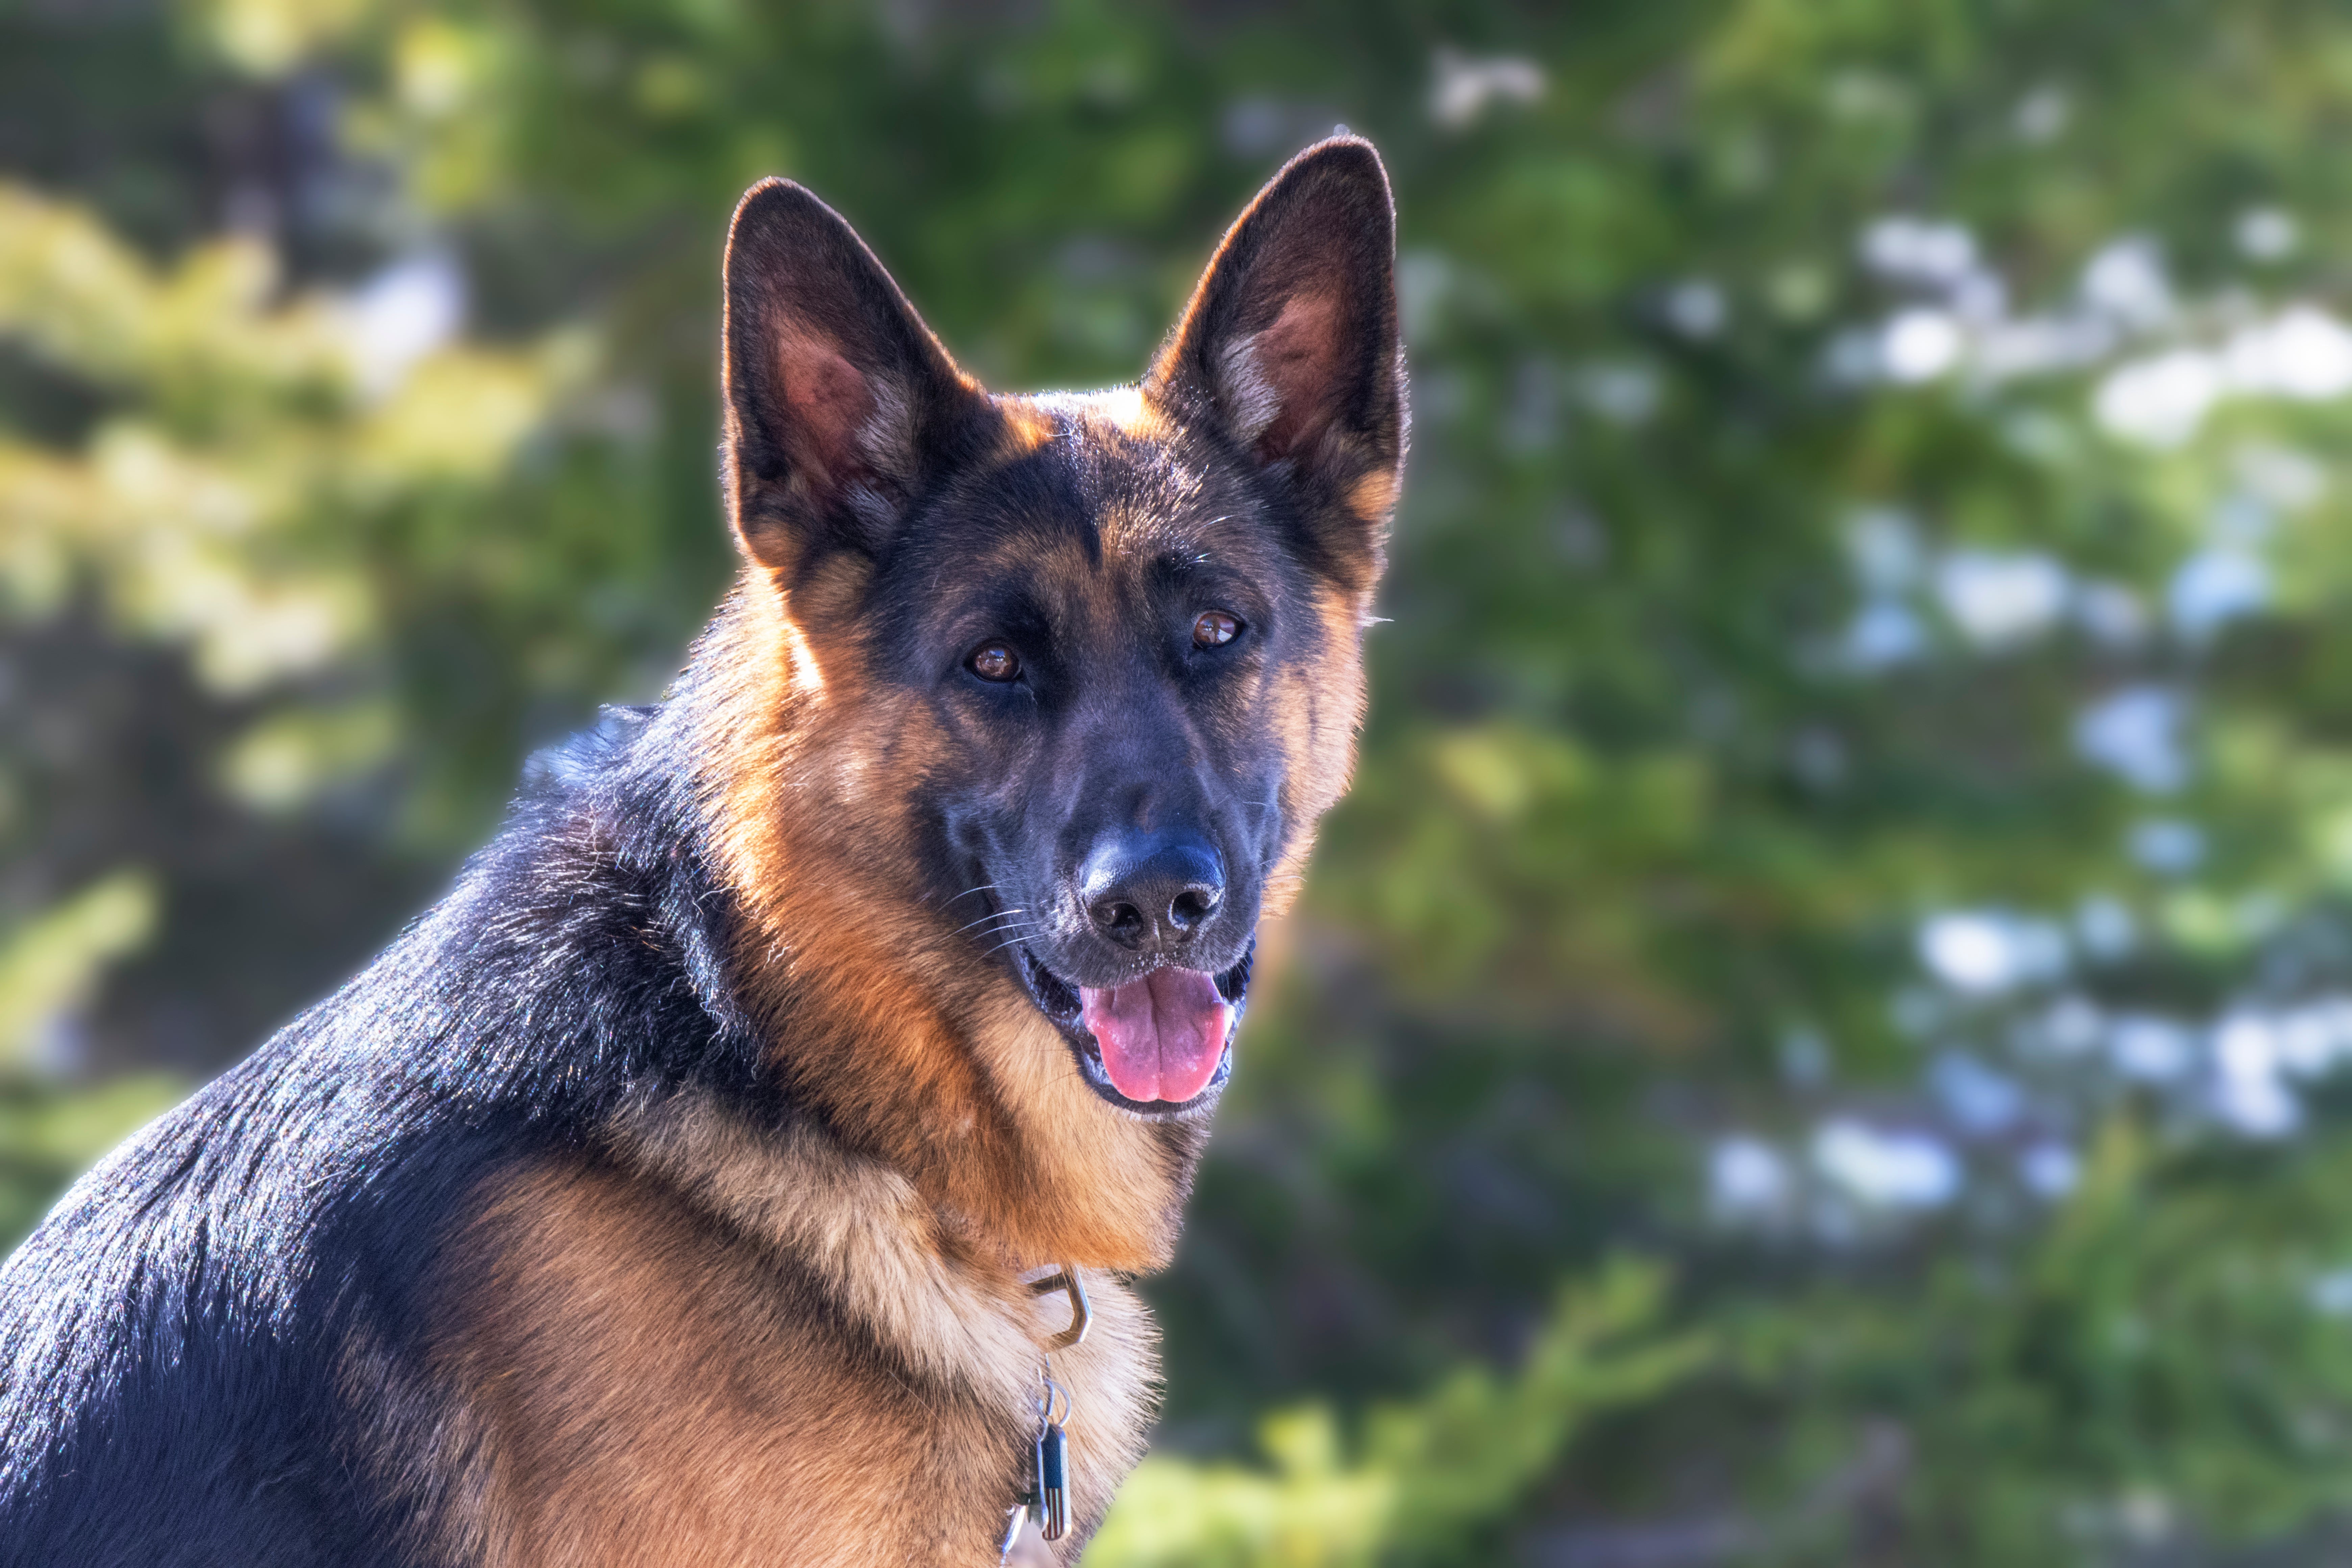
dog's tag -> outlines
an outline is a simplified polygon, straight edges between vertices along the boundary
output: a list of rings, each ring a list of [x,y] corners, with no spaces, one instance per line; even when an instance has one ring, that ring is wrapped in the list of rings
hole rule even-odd
[[[1047,1424],[1035,1447],[1036,1502],[1032,1507],[1043,1539],[1049,1542],[1060,1539],[1066,1531],[1068,1521],[1066,1434],[1059,1424]]]

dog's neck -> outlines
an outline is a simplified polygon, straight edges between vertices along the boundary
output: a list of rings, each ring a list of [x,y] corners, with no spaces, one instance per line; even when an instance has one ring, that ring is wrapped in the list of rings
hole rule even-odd
[[[691,705],[709,863],[740,910],[730,953],[735,989],[784,1086],[848,1151],[900,1174],[963,1243],[1012,1268],[1060,1260],[1097,1268],[1148,1271],[1169,1262],[1205,1130],[1200,1123],[1149,1121],[1115,1109],[1086,1088],[1060,1037],[1003,971],[958,934],[950,912],[920,897],[904,780],[916,774],[923,714],[908,693],[866,679],[854,645],[813,638],[792,599],[855,592],[855,582],[816,581],[786,593],[771,573],[750,571],[699,645],[682,697]]]

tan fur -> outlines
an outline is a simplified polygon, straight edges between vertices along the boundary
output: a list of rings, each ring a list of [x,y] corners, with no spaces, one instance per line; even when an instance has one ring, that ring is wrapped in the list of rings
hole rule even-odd
[[[1017,1410],[1034,1381],[1038,1347],[1027,1322],[1029,1298],[1004,1266],[973,1251],[890,1165],[843,1150],[834,1139],[805,1124],[776,1131],[752,1128],[715,1102],[691,1100],[634,1108],[614,1129],[624,1163],[676,1188],[697,1206],[725,1220],[740,1235],[816,1274],[833,1299],[868,1335],[906,1357],[918,1373],[945,1387],[962,1380],[988,1404]]]
[[[1044,1344],[1070,1322],[1064,1295],[1038,1296],[1014,1273],[943,1226],[899,1174],[872,1161],[845,1153],[827,1137],[803,1126],[778,1136],[745,1125],[716,1105],[690,1102],[635,1110],[617,1129],[624,1159],[684,1191],[708,1211],[723,1215],[748,1239],[814,1271],[832,1296],[879,1343],[906,1358],[916,1376],[945,1391],[975,1391],[982,1404],[1030,1424]],[[1052,1353],[1053,1374],[1071,1394],[1070,1435],[1076,1458],[1073,1517],[1097,1520],[1118,1479],[1139,1457],[1156,1379],[1156,1335],[1136,1296],[1111,1274],[1081,1269],[1094,1323],[1083,1345]]]
[[[980,1563],[991,1554],[990,1522],[979,1507],[943,1514],[940,1498],[1003,1496],[1014,1460],[978,1405],[859,1372],[856,1349],[789,1276],[751,1247],[729,1242],[674,1191],[587,1166],[549,1163],[517,1173],[489,1194],[457,1267],[467,1284],[438,1367],[482,1415],[488,1480],[478,1528],[484,1563],[499,1568],[580,1564]]]
[[[1282,793],[1285,813],[1296,820],[1313,823],[1345,794],[1352,774],[1356,735],[1365,710],[1366,694],[1360,653],[1362,632],[1370,611],[1370,596],[1328,588],[1318,595],[1317,610],[1323,632],[1321,658],[1286,672],[1273,698],[1277,725],[1292,764]],[[1269,879],[1263,916],[1273,920],[1287,913],[1299,889],[1315,837],[1308,831],[1294,837]]]
[[[1026,1265],[1065,1259],[1098,1268],[1147,1269],[1164,1266],[1172,1249],[1182,1191],[1157,1138],[1087,1089],[1051,1026],[993,971],[974,976],[945,914],[889,895],[918,881],[902,858],[912,837],[896,793],[868,775],[903,776],[919,767],[930,718],[918,703],[872,689],[858,664],[855,637],[800,623],[772,578],[751,574],[716,630],[721,667],[739,672],[744,688],[702,750],[711,763],[705,787],[722,876],[747,903],[747,948],[737,956],[754,1016],[793,1015],[793,1036],[777,1063],[797,1091],[909,1179],[928,1202],[963,1217],[1003,1258]],[[797,942],[795,932],[825,931],[822,943]],[[803,657],[813,670],[783,673]]]
[[[1004,439],[999,449],[999,460],[1009,460],[1034,450],[1059,434],[1059,425],[1050,415],[1030,399],[1007,398],[998,401],[1003,417]]]
[[[1346,494],[1344,503],[1354,517],[1371,527],[1384,531],[1397,503],[1400,476],[1393,468],[1374,468],[1359,478]]]
[[[450,1446],[470,1479],[438,1531],[442,1545],[490,1564],[975,1563],[992,1560],[1032,1433],[1045,1345],[1068,1321],[1062,1295],[1035,1296],[1006,1268],[945,1229],[898,1175],[806,1128],[763,1134],[711,1103],[691,1100],[634,1107],[615,1124],[611,1163],[540,1163],[486,1190],[439,1282],[454,1310],[434,1370],[463,1396],[466,1430]],[[1072,1546],[1092,1531],[1141,1449],[1156,1373],[1152,1331],[1139,1301],[1111,1275],[1084,1271],[1095,1323],[1085,1345],[1053,1355],[1054,1375],[1071,1395]]]
[[[1162,408],[1139,387],[1122,387],[1098,395],[1087,400],[1087,413],[1106,422],[1129,438],[1146,440],[1165,438],[1172,428]]]

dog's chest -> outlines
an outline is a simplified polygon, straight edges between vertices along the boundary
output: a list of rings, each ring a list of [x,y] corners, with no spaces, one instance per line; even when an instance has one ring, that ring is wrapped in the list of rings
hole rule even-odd
[[[604,1167],[551,1163],[508,1175],[476,1215],[450,1285],[454,1330],[434,1350],[440,1378],[458,1402],[473,1483],[436,1532],[454,1559],[491,1563],[627,1562],[646,1564],[992,1563],[1030,1461],[1046,1344],[1069,1319],[1064,1300],[971,1289],[953,1265],[915,1249],[869,1205],[836,1205],[834,1222],[809,1234],[772,1214],[762,1242],[724,1226],[673,1186]],[[1086,1274],[1094,1322],[1084,1344],[1051,1352],[1053,1378],[1067,1392],[1072,1558],[1139,1453],[1156,1373],[1149,1317],[1133,1293],[1110,1275]]]

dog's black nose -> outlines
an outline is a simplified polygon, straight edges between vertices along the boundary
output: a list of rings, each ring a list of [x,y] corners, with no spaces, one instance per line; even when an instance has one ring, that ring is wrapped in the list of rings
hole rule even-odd
[[[1110,941],[1138,952],[1168,952],[1182,947],[1214,912],[1225,895],[1221,858],[1207,842],[1193,834],[1108,834],[1099,840],[1078,870],[1079,896],[1096,930]]]

